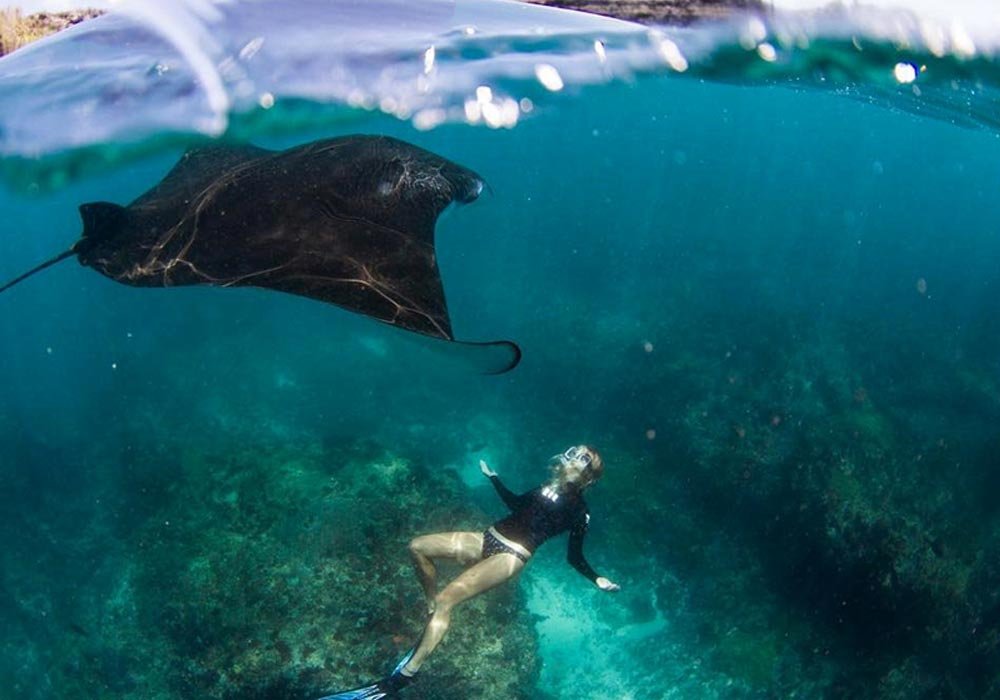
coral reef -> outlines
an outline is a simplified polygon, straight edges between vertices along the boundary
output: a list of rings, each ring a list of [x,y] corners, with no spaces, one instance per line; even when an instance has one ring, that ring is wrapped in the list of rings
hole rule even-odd
[[[638,432],[616,431],[608,450],[643,486],[626,494],[610,479],[613,501],[628,504],[615,517],[696,595],[686,605],[701,612],[690,617],[711,668],[743,684],[743,693],[798,693],[807,696],[867,696],[877,686],[879,698],[986,697],[1000,687],[995,617],[997,572],[985,552],[994,551],[999,538],[995,497],[968,483],[984,473],[984,441],[1000,411],[983,369],[970,381],[971,356],[958,366],[924,343],[918,358],[896,353],[893,365],[874,351],[900,341],[874,325],[837,329],[786,313],[770,317],[760,314],[752,335],[730,336],[746,326],[738,316],[671,320],[675,345],[666,349],[636,377],[634,363],[616,365],[620,392],[638,394],[643,383],[656,389],[643,399],[644,416],[619,415],[614,427],[656,424],[655,434],[641,447]],[[717,355],[694,355],[686,348],[723,348]],[[950,405],[941,400],[959,390],[966,394]],[[617,354],[610,346],[593,354],[604,358]],[[651,527],[648,513],[664,513]],[[636,541],[614,545],[627,552]]]
[[[3,583],[20,603],[26,636],[37,644],[5,647],[20,654],[43,649],[48,660],[24,658],[24,668],[47,665],[44,685],[32,691],[20,678],[16,697],[90,697],[109,694],[122,698],[307,698],[381,677],[413,644],[423,627],[422,596],[405,551],[408,538],[431,529],[481,529],[488,516],[463,504],[463,486],[453,471],[433,469],[370,444],[343,446],[336,454],[302,438],[289,445],[247,435],[230,446],[196,442],[177,453],[157,449],[123,457],[115,470],[83,486],[102,505],[97,513],[76,513],[76,528],[60,523],[70,540],[36,547],[91,564],[91,575],[82,564],[72,582],[73,593],[42,588],[59,579],[63,566],[55,562],[26,579],[21,567],[8,566]],[[538,669],[534,637],[524,615],[517,586],[507,586],[460,607],[444,645],[426,666],[413,693],[422,698],[526,698]],[[44,539],[45,525],[23,522],[19,527]],[[25,483],[24,494],[43,491]]]
[[[898,341],[872,324],[833,328],[808,316],[761,314],[750,334],[738,312],[661,313],[665,341],[625,342],[653,322],[608,314],[586,325],[570,300],[547,322],[545,336],[571,339],[539,367],[572,367],[564,373],[524,367],[517,380],[477,404],[458,387],[476,381],[383,366],[380,373],[344,370],[372,362],[333,343],[305,359],[290,351],[278,363],[238,351],[259,328],[233,329],[204,343],[212,378],[188,370],[188,347],[162,345],[163,364],[133,375],[126,355],[98,439],[45,443],[12,421],[3,438],[2,600],[0,680],[21,700],[59,696],[305,698],[378,677],[413,643],[422,625],[420,592],[404,553],[407,539],[422,532],[483,527],[499,513],[498,503],[473,466],[484,455],[514,489],[528,489],[545,476],[545,455],[580,439],[595,441],[608,461],[607,475],[588,498],[593,518],[586,553],[596,568],[624,585],[616,597],[597,592],[566,565],[559,541],[542,548],[521,581],[466,604],[411,695],[423,698],[583,697],[612,688],[621,697],[643,697],[637,689],[662,688],[664,697],[732,698],[805,697],[987,697],[1000,691],[996,546],[1000,538],[994,457],[1000,405],[989,352],[953,362],[950,348],[882,356],[877,350]],[[351,415],[329,415],[327,366],[338,365],[337,405],[351,406]],[[384,420],[386,395],[406,420]],[[309,346],[292,336],[289,348]]]

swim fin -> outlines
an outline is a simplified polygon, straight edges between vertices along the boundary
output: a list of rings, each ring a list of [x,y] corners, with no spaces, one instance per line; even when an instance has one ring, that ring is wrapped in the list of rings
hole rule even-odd
[[[381,681],[372,685],[323,697],[318,700],[379,700],[383,698],[394,697],[390,695],[393,691],[386,688]]]
[[[405,675],[402,670],[405,665],[412,657],[417,647],[413,648],[401,660],[390,675],[374,684],[323,697],[318,700],[378,700],[396,697],[396,692],[410,683],[414,680],[414,676]]]

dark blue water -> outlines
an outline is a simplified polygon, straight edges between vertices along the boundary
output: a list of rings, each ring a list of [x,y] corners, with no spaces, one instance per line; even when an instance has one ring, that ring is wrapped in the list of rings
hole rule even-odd
[[[132,289],[67,261],[0,295],[0,530],[5,541],[0,578],[0,697],[305,697],[382,672],[419,632],[419,592],[408,568],[404,542],[422,531],[482,528],[501,513],[475,467],[483,457],[519,490],[544,480],[547,457],[583,440],[599,447],[608,465],[604,480],[588,494],[593,520],[586,548],[592,564],[624,588],[616,597],[598,591],[563,564],[562,541],[545,547],[517,583],[459,617],[410,697],[886,697],[985,697],[997,690],[997,422],[1000,417],[1000,240],[997,236],[1000,140],[989,129],[970,129],[814,89],[706,82],[669,73],[591,87],[539,107],[512,130],[447,124],[428,131],[378,113],[255,135],[256,144],[276,148],[347,133],[387,133],[479,171],[493,190],[474,204],[448,211],[437,226],[437,249],[456,338],[517,341],[524,361],[505,376],[478,376],[400,331],[310,300],[252,289]],[[30,187],[33,167],[1,193],[0,279],[10,278],[73,244],[80,232],[77,204],[100,199],[126,204],[165,174],[182,149],[158,144],[152,153],[97,170],[55,189]]]

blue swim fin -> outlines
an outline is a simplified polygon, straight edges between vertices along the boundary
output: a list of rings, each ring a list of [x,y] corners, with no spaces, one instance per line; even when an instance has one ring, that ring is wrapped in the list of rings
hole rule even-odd
[[[391,677],[396,676],[402,676],[408,679],[412,679],[414,676],[403,676],[402,671],[403,667],[410,661],[414,654],[417,648],[415,645],[400,661],[393,670]]]
[[[390,675],[374,684],[322,697],[318,700],[378,700],[395,697],[396,692],[410,683],[414,677],[403,674],[402,670],[405,665],[412,657],[415,651],[415,646],[401,660]]]
[[[381,682],[372,685],[323,697],[318,700],[379,700],[383,698],[389,697],[390,690],[383,688]]]

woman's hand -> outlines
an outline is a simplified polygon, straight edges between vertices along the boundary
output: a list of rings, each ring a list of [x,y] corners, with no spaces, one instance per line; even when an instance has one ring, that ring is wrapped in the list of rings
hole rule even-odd
[[[484,460],[480,460],[479,465],[480,469],[484,476],[488,477],[492,477],[498,474],[490,468]]]
[[[598,587],[602,590],[608,592],[615,592],[620,590],[620,586],[605,577],[598,577],[595,582]]]

